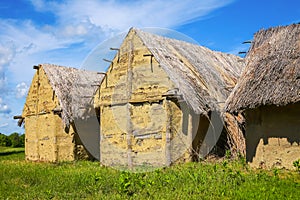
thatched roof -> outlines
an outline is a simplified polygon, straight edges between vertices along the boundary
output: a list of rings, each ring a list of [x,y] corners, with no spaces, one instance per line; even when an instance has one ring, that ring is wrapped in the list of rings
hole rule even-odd
[[[235,85],[244,65],[243,59],[237,56],[213,51],[201,46],[178,40],[168,38],[144,32],[136,29],[132,29],[141,39],[145,45],[151,52],[155,58],[166,72],[179,90],[179,92],[192,110],[196,113],[206,115],[209,111],[214,110],[221,111],[228,96]]]
[[[74,118],[82,118],[86,116],[84,116],[85,110],[84,108],[88,108],[92,106],[92,99],[97,88],[104,77],[104,75],[96,72],[87,71],[69,67],[65,67],[51,64],[42,64],[38,66],[40,66],[45,72],[54,91],[58,98],[60,106],[62,110],[62,118],[67,127],[68,127],[71,122],[73,122]]]
[[[281,106],[300,101],[300,24],[294,24],[287,26],[272,28],[265,30],[261,30],[255,34],[250,50],[246,57],[246,67],[243,72],[239,81],[229,98],[226,104],[226,110],[232,112],[265,105],[274,105]]]

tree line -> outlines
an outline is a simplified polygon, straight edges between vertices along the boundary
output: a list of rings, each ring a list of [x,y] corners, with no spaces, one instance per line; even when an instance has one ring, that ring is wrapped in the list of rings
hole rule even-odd
[[[25,145],[25,134],[20,134],[15,132],[11,134],[7,136],[7,135],[0,133],[0,146],[9,147],[24,147]]]

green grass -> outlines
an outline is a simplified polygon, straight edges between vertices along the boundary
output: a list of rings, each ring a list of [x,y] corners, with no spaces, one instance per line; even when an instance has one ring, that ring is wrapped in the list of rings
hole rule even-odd
[[[14,160],[18,159],[20,160],[24,160],[24,148],[22,147],[17,148],[9,147],[4,147],[0,146],[0,161],[4,159],[7,160]],[[11,156],[8,156],[9,155]]]
[[[24,147],[12,148],[14,147],[4,147],[0,146],[0,153],[4,153],[9,152],[13,153],[24,152],[25,148],[24,150]]]
[[[24,161],[24,152],[0,156],[0,199],[298,199],[300,195],[300,174],[296,172],[281,170],[272,170],[266,171],[249,169],[245,163],[241,161],[231,161],[225,160],[214,163],[203,162],[199,163],[190,163],[173,166],[165,169],[158,169],[152,172],[140,173],[131,173],[100,166],[98,162],[81,161],[52,164],[48,163],[34,163]]]

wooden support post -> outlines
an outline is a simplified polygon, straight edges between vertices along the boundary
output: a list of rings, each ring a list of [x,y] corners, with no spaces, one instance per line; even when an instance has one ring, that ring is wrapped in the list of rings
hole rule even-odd
[[[100,124],[99,129],[100,134],[99,143],[100,143],[99,146],[100,146],[99,151],[99,158],[100,164],[101,166],[103,162],[102,158],[101,154],[102,156],[102,145],[103,139],[102,134],[103,136],[102,129],[101,123],[102,124],[104,124],[100,121],[104,119],[101,117],[99,119]],[[104,106],[99,105],[99,113],[100,117],[102,112],[103,114]],[[100,94],[100,93],[99,91],[99,96]],[[100,89],[98,90],[100,91]]]
[[[54,140],[53,139],[54,149],[55,153],[54,151],[55,159],[54,157],[55,162],[58,162],[59,159],[58,156],[59,153],[57,152],[59,151],[57,141],[57,131],[55,131]]]
[[[40,93],[40,66],[35,66],[34,69],[37,69],[37,97],[35,111],[36,124],[36,128],[38,128],[39,126],[39,118],[40,118],[38,114],[39,112],[39,101],[40,95],[39,97]],[[40,150],[39,133],[38,129],[36,129],[35,132],[36,139],[37,143],[37,148],[38,160],[40,160],[40,154],[41,154]]]
[[[188,117],[189,118],[188,121],[188,139],[187,144],[188,142],[187,146],[188,144],[189,161],[193,161],[193,155],[194,153],[193,144],[194,134],[196,137],[197,132],[193,132],[197,130],[193,127],[195,126],[193,123],[193,116],[190,111]]]
[[[128,62],[127,81],[127,106],[126,104],[127,110],[127,152],[128,166],[131,170],[133,166],[132,157],[132,143],[131,141],[132,137],[132,129],[131,114],[132,114],[130,101],[132,92],[132,76],[133,78],[132,66],[134,55],[133,48],[134,50],[133,41],[130,41],[129,44]]]
[[[166,162],[166,166],[170,166],[171,164],[171,135],[172,121],[172,117],[171,108],[169,102],[170,101],[166,99],[165,102],[167,116],[166,131],[166,139],[165,150]]]

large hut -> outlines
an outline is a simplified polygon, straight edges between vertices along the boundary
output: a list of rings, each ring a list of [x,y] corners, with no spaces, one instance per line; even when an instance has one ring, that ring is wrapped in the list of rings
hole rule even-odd
[[[253,167],[281,167],[292,168],[294,161],[300,158],[300,91],[300,24],[294,24],[292,25],[272,28],[265,30],[261,30],[255,34],[251,47],[246,57],[246,66],[237,85],[228,99],[226,106],[226,110],[232,113],[244,112],[245,117],[246,155],[247,160]]]
[[[243,59],[233,55],[212,51],[204,47],[178,40],[168,38],[149,33],[136,29],[130,29],[120,48],[113,49],[118,51],[111,63],[101,85],[95,95],[95,107],[101,116],[100,139],[100,160],[102,164],[110,166],[126,166],[130,167],[141,166],[167,166],[179,160],[189,160],[198,159],[206,155],[216,143],[221,133],[225,131],[221,114],[226,99],[235,85],[244,64]],[[227,143],[226,133],[224,142]]]
[[[90,149],[83,146],[82,141],[77,132],[78,127],[75,126],[74,120],[81,118],[88,118],[86,110],[92,105],[91,100],[96,89],[104,76],[96,72],[92,72],[49,64],[42,64],[34,67],[37,70],[33,78],[24,107],[19,123],[20,127],[25,122],[25,154],[26,160],[37,161],[48,161],[52,162],[61,161],[71,161],[77,159],[88,158],[92,158],[88,150]],[[90,134],[89,132],[80,134]]]

